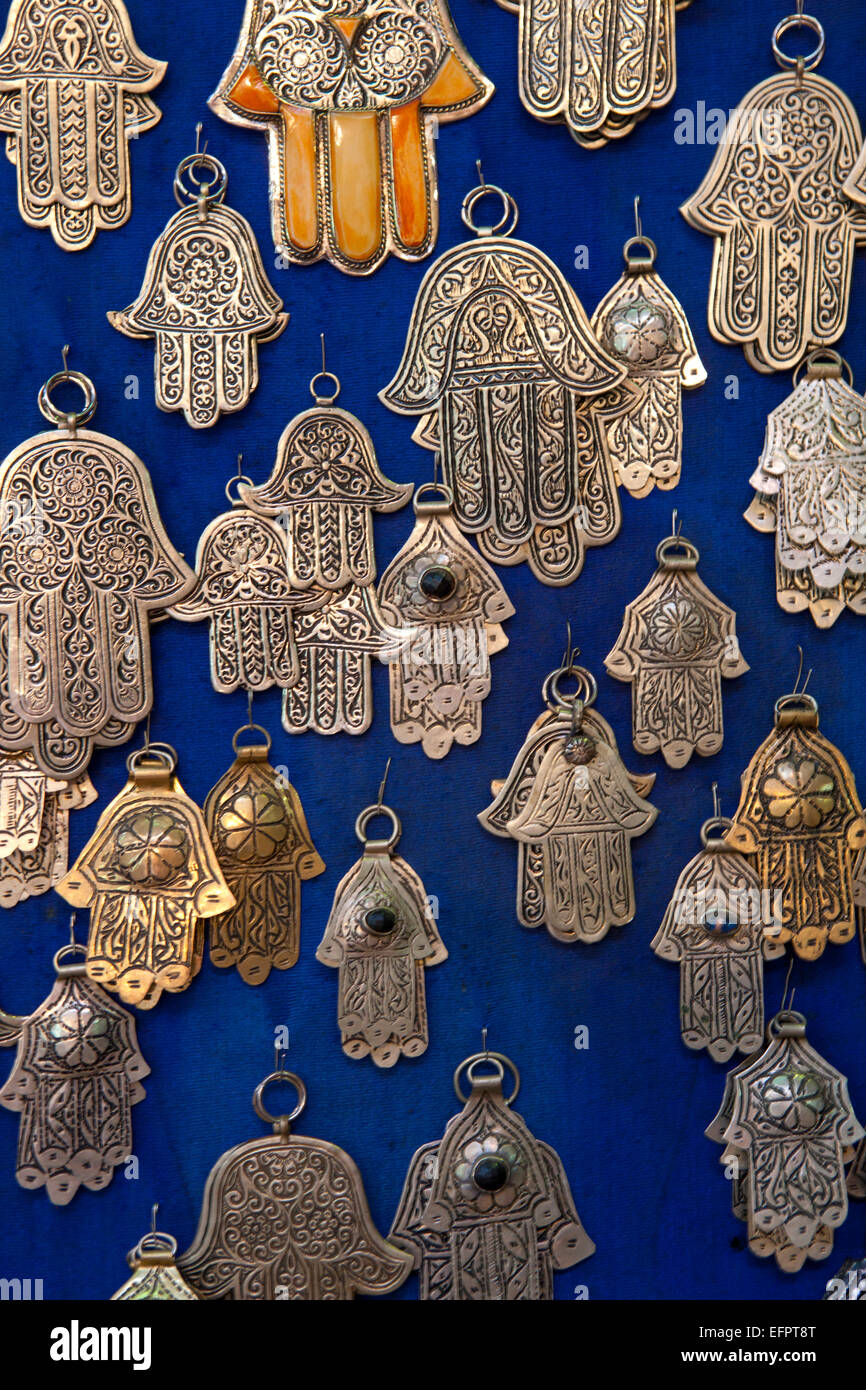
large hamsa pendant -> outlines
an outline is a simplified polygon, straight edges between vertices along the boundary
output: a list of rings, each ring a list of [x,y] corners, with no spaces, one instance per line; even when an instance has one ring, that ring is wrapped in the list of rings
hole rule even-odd
[[[146,1096],[141,1081],[151,1071],[138,1048],[134,1018],[86,976],[84,964],[63,964],[68,947],[55,956],[57,980],[50,995],[31,1016],[18,1018],[0,1014],[0,1046],[18,1045],[13,1071],[0,1093],[0,1104],[21,1114],[16,1177],[21,1186],[33,1190],[44,1187],[52,1204],[68,1204],[81,1185],[96,1192],[110,1183],[114,1169],[132,1154],[131,1107]]]
[[[824,350],[809,355],[805,375],[787,399],[769,415],[763,454],[750,481],[757,494],[744,516],[755,529],[775,534],[776,600],[786,612],[809,611],[818,628],[831,627],[846,607],[857,613],[866,613],[866,400],[843,378],[846,365],[834,351]]]
[[[434,139],[438,122],[460,119],[484,106],[494,89],[467,54],[457,34],[446,0],[263,0],[248,0],[242,31],[234,56],[209,104],[224,120],[266,132],[269,142],[272,229],[275,246],[294,264],[308,264],[324,257],[349,274],[370,274],[391,252],[408,261],[428,256],[437,238],[438,216]]]
[[[48,227],[56,243],[67,252],[86,248],[99,230],[122,226],[130,217],[131,203],[128,143],[159,122],[160,112],[148,94],[162,80],[167,64],[149,59],[136,45],[126,7],[118,0],[13,0],[0,46],[0,132],[6,133],[6,154],[17,170],[19,211],[29,226]]]
[[[87,950],[87,973],[91,979],[118,993],[123,1001],[146,1009],[156,1005],[164,989],[175,993],[187,988],[203,964],[203,920],[234,908],[235,900],[225,881],[200,809],[187,797],[174,774],[176,759],[172,751],[157,745],[137,751],[129,760],[130,781],[103,811],[91,839],[56,889],[72,906],[90,909],[90,932]]]
[[[270,737],[238,746],[239,730],[234,739],[236,759],[208,794],[203,808],[205,822],[228,887],[236,902],[228,912],[210,918],[210,957],[216,967],[236,966],[241,977],[250,985],[262,984],[273,968],[286,970],[298,962],[302,881],[322,873],[325,867],[312,842],[297,791],[269,763]]]
[[[462,1063],[454,1079],[459,1099],[465,1099],[457,1085],[464,1068],[472,1090],[462,1112],[449,1121],[442,1139],[422,1146],[412,1159],[389,1239],[410,1253],[420,1276],[421,1300],[476,1301],[537,1301],[553,1299],[553,1271],[569,1268],[590,1256],[596,1248],[581,1225],[563,1166],[555,1150],[532,1135],[523,1120],[510,1107],[517,1093],[517,1081],[509,1101],[502,1094],[503,1064],[514,1066],[497,1054],[481,1053]]]

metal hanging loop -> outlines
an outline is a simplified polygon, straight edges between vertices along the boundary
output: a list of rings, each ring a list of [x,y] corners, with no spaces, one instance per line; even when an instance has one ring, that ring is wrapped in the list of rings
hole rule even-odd
[[[542,699],[552,711],[573,711],[578,701],[584,707],[591,707],[596,701],[598,690],[597,681],[589,670],[573,662],[561,666],[547,676],[542,687]],[[578,689],[571,695],[565,695],[561,689],[561,681],[567,677],[572,677],[578,682]]]
[[[341,384],[339,378],[333,373],[327,370],[326,366],[325,345],[325,337],[323,332],[320,336],[321,342],[321,370],[314,375],[309,384],[309,388],[316,405],[327,407],[335,403],[341,391]],[[335,388],[332,393],[324,395],[317,392],[315,384],[320,381],[331,381]]]
[[[466,195],[461,206],[461,218],[465,226],[479,237],[508,236],[515,230],[519,216],[519,209],[513,197],[498,185],[486,183],[483,177],[480,159],[476,165],[479,177],[479,184]],[[477,204],[485,195],[493,195],[501,200],[503,212],[498,222],[487,225],[477,225],[474,219],[474,211]]]
[[[174,179],[174,192],[176,200],[182,208],[191,202],[198,204],[203,211],[223,200],[227,186],[227,172],[223,164],[213,156],[199,150],[184,158],[177,167]],[[195,170],[203,170],[211,174],[212,178],[196,177]],[[188,188],[184,182],[186,176],[194,188]]]
[[[40,388],[37,399],[38,407],[44,418],[58,427],[73,431],[90,420],[96,410],[97,400],[95,386],[91,379],[82,373],[68,369],[67,356],[70,348],[66,345],[62,348],[63,369],[50,377]],[[80,388],[84,396],[84,407],[78,412],[61,411],[51,400],[51,393],[60,385],[70,381]]]
[[[513,1088],[510,1096],[504,1099],[506,1105],[511,1105],[518,1095],[520,1088],[520,1074],[516,1065],[504,1054],[485,1049],[466,1058],[458,1065],[453,1075],[453,1087],[458,1098],[464,1105],[469,1098],[461,1089],[461,1079],[464,1073],[469,1084],[473,1086],[483,1079],[489,1079],[502,1082],[507,1072],[511,1074],[513,1081]],[[478,1075],[479,1066],[489,1068],[483,1076]]]
[[[816,67],[823,57],[826,49],[826,37],[823,27],[817,17],[804,13],[798,6],[798,12],[785,17],[776,24],[772,37],[772,48],[775,59],[780,67],[801,72],[809,71]],[[780,41],[785,34],[796,28],[808,29],[817,36],[817,45],[807,54],[794,57],[785,54],[780,46]]]
[[[301,1115],[306,1105],[307,1091],[304,1083],[296,1074],[281,1067],[264,1078],[258,1085],[253,1093],[252,1104],[256,1115],[266,1123],[274,1126],[275,1130],[286,1131],[289,1124]],[[295,1088],[298,1098],[294,1109],[286,1115],[274,1116],[266,1109],[263,1098],[267,1086],[276,1083],[290,1084]]]

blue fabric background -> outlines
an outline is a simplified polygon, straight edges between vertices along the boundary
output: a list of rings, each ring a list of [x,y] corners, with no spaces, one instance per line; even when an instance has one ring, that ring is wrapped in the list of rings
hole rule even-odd
[[[66,1210],[17,1187],[13,1175],[18,1116],[0,1110],[1,1275],[43,1278],[46,1298],[107,1298],[125,1277],[124,1254],[146,1229],[153,1200],[183,1249],[193,1237],[206,1173],[225,1148],[264,1132],[249,1108],[252,1089],[272,1065],[274,1027],[290,1027],[289,1064],[308,1082],[309,1102],[300,1129],[343,1145],[360,1164],[375,1221],[387,1232],[414,1148],[439,1136],[455,1108],[450,1073],[489,1028],[489,1045],[514,1057],[524,1076],[519,1108],[535,1133],[559,1149],[597,1255],[555,1281],[560,1300],[585,1283],[591,1298],[817,1298],[844,1257],[863,1252],[865,1210],[855,1203],[830,1260],[790,1278],[742,1249],[716,1147],[702,1136],[721,1099],[725,1069],[680,1044],[677,970],[648,951],[679,871],[695,850],[715,778],[727,813],[735,807],[740,773],[771,726],[773,700],[792,686],[802,642],[825,732],[845,753],[866,790],[862,697],[866,621],[845,613],[831,632],[819,633],[808,616],[786,617],[775,604],[771,541],[742,520],[767,414],[790,391],[789,377],[758,377],[739,351],[714,344],[705,325],[711,241],[686,225],[677,208],[703,178],[714,149],[674,142],[677,108],[733,107],[753,84],[774,72],[769,39],[785,0],[699,0],[678,19],[679,86],[674,101],[624,140],[592,153],[526,115],[516,93],[517,20],[487,0],[454,0],[454,16],[468,48],[498,89],[481,115],[442,129],[439,144],[440,252],[464,238],[458,210],[481,156],[487,181],[503,183],[520,203],[520,236],[544,249],[569,276],[589,313],[622,271],[621,245],[633,230],[632,198],[641,194],[644,228],[659,244],[658,270],[687,309],[710,380],[686,399],[684,477],[676,492],[623,500],[623,531],[611,546],[589,553],[582,577],[565,591],[542,587],[524,567],[500,571],[516,607],[507,651],[496,657],[481,743],[434,763],[389,735],[386,669],[375,668],[375,724],[364,738],[290,738],[280,729],[278,692],[256,698],[254,715],[274,733],[274,761],[288,765],[328,872],[303,888],[302,961],[256,990],[207,962],[191,989],[140,1016],[139,1040],[152,1068],[146,1099],[133,1113],[140,1178],[117,1176],[105,1193],[80,1192]],[[4,325],[0,378],[2,454],[44,427],[35,394],[71,343],[70,365],[93,376],[100,398],[93,428],[126,441],[148,464],[168,534],[191,561],[201,529],[224,507],[223,487],[243,450],[246,472],[264,481],[286,420],[307,406],[322,330],[345,405],[370,427],[384,471],[395,480],[427,480],[432,457],[410,442],[412,422],[388,412],[376,398],[398,365],[414,294],[427,266],[390,261],[368,281],[351,280],[325,264],[303,270],[275,270],[268,227],[266,141],[215,119],[205,105],[237,42],[241,2],[131,3],[132,27],[145,53],[170,63],[156,96],[163,120],[132,146],[134,210],[130,223],[72,256],[18,218],[12,165],[0,164]],[[540,683],[562,654],[566,620],[600,684],[599,709],[613,724],[629,768],[656,772],[657,823],[634,848],[638,916],[589,949],[521,929],[514,916],[515,846],[485,834],[475,820],[540,709]],[[151,345],[121,338],[104,317],[136,295],[149,248],[175,207],[171,184],[177,162],[193,148],[196,120],[229,172],[229,202],[253,223],[273,282],[293,317],[283,338],[261,350],[261,383],[247,409],[200,433],[154,407]],[[437,896],[449,960],[427,974],[431,1044],[426,1056],[385,1073],[342,1056],[336,1026],[336,974],[314,959],[336,882],[358,855],[353,818],[374,797],[388,754],[394,757],[387,797],[405,822],[401,850]],[[753,669],[725,687],[725,749],[676,773],[630,750],[630,688],[607,677],[601,664],[619,632],[624,606],[648,581],[674,505],[701,554],[702,579],[737,612],[742,651]],[[247,718],[243,696],[219,697],[209,685],[207,627],[166,623],[153,632],[156,697],[152,736],[177,745],[183,787],[200,802],[231,760],[230,735]],[[794,969],[797,1005],[809,1014],[811,1041],[850,1077],[853,1103],[866,1121],[866,977],[854,943]],[[51,954],[67,939],[67,906],[51,895],[4,913],[0,922],[0,1006],[15,1013],[32,1010],[51,989]],[[816,7],[828,31],[822,74],[839,83],[866,117],[866,12],[857,0]],[[92,768],[100,803],[72,817],[72,852],[82,848],[100,810],[124,782],[125,749],[96,755]],[[860,389],[866,388],[866,253],[856,265],[845,351]],[[409,510],[375,520],[380,573],[412,527]],[[786,962],[767,969],[768,1011],[779,1007]],[[575,1026],[589,1027],[589,1050],[574,1050]],[[575,246],[588,247],[589,268],[573,269]],[[140,378],[139,400],[124,398],[128,375]],[[728,375],[739,378],[739,399],[724,398]],[[394,1297],[416,1297],[414,1278]]]

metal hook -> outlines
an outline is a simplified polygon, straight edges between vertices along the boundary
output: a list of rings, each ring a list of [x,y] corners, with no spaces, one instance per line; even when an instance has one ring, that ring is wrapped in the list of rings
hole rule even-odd
[[[639,211],[640,195],[636,195],[634,201],[635,230],[637,241],[643,241],[642,224]]]
[[[573,646],[572,631],[570,620],[566,620],[567,638],[567,644],[563,656],[561,666],[566,670],[570,669],[577,657],[580,653],[580,649]]]
[[[67,374],[69,370],[68,365],[68,356],[70,349],[69,345],[67,344],[61,348],[61,354],[63,365],[63,371]]]
[[[327,375],[326,365],[325,336],[323,332],[320,334],[321,346],[321,360],[322,364],[321,371],[322,375]]]
[[[476,160],[476,168],[480,186],[485,189],[486,183],[483,173],[482,162],[480,158]]]
[[[713,798],[714,818],[717,822],[721,820],[721,811],[719,794],[718,789],[718,783],[714,782],[711,789]]]
[[[788,993],[788,988],[795,958],[792,953],[785,979],[780,1012],[785,1013]],[[793,1003],[793,992],[792,990],[791,1001],[791,1007]]]
[[[803,647],[798,644],[797,648],[799,657],[797,676],[792,694],[801,696],[805,694],[810,679],[812,674],[813,668],[809,668],[801,690],[800,685],[800,681],[802,676],[804,661]]]
[[[74,911],[70,916],[69,929],[70,927],[70,945],[75,947],[75,932],[76,914]]]
[[[384,774],[379,786],[376,804],[377,809],[381,809],[384,803],[384,793],[393,757],[389,756],[386,763]]]
[[[152,1206],[151,1219],[151,1235],[157,1235],[157,1226],[156,1221],[159,1207],[159,1203],[155,1202]]]
[[[682,530],[682,523],[678,518],[678,509],[674,507],[672,514],[672,534],[677,540],[681,536]]]
[[[253,698],[253,694],[252,690],[248,688],[246,692],[247,696],[247,708],[248,718],[247,727],[251,729],[254,727],[252,716]]]
[[[796,11],[798,17],[802,17],[804,12],[804,0],[797,0],[797,7]]]
[[[434,451],[432,484],[434,488],[438,486],[439,473],[440,469],[440,451]]]
[[[151,713],[149,710],[145,725],[144,748],[146,749],[150,747],[151,741],[150,735],[151,731]]]
[[[199,158],[203,159],[207,152],[208,144],[206,140],[203,150],[200,146],[200,142],[203,126],[201,122],[198,122],[195,127],[196,135],[195,155]]]
[[[481,1030],[482,1034],[482,1048],[485,1059],[489,1058],[489,1053],[487,1043],[488,1029],[485,1025]]]
[[[237,456],[237,477],[239,481],[242,477],[242,465],[243,455],[240,451]]]

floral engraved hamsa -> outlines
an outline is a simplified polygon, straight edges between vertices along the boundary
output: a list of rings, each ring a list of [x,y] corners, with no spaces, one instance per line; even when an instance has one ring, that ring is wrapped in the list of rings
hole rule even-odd
[[[147,93],[159,84],[168,65],[147,58],[136,44],[123,0],[13,0],[0,46],[0,132],[6,133],[6,154],[17,170],[19,211],[29,226],[48,227],[56,243],[66,251],[82,250],[92,242],[97,231],[119,227],[130,218],[131,204],[128,142],[160,121],[160,112]]]
[[[468,56],[456,32],[446,0],[248,0],[237,50],[209,105],[228,122],[266,131],[269,141],[272,227],[275,246],[292,262],[303,266],[324,257],[350,274],[370,274],[391,253],[410,261],[428,256],[436,240],[438,219],[434,140],[436,124],[461,118],[484,106],[494,89]]]

